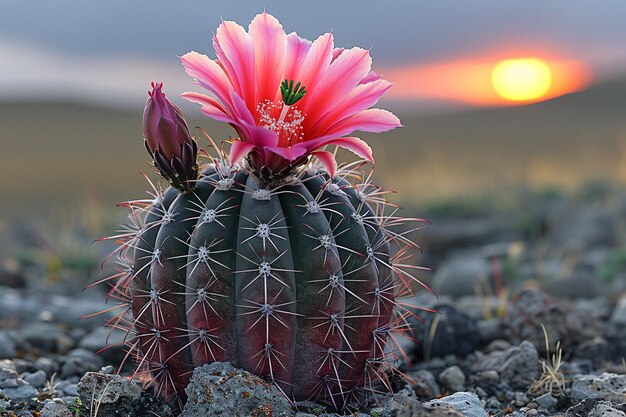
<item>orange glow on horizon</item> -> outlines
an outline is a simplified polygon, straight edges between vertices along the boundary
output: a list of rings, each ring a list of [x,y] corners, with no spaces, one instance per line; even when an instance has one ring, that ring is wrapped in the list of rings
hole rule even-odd
[[[501,60],[495,64],[491,74],[493,88],[500,97],[506,100],[521,102],[530,102],[542,99],[550,88],[552,81],[552,72],[548,63],[540,58],[531,57],[527,58],[517,58]]]
[[[389,67],[378,70],[385,78],[395,84],[387,94],[388,98],[404,101],[427,100],[490,106],[505,106],[534,103],[584,89],[592,80],[587,66],[578,61],[546,57],[536,58],[542,54],[527,54],[513,55],[509,54],[471,59],[462,59],[432,64]],[[537,82],[536,78],[523,80],[519,72],[515,76],[515,71],[521,71],[519,66],[501,67],[499,71],[496,66],[504,62],[515,63],[524,65],[531,64],[530,71],[536,71],[535,76],[541,77],[540,84],[530,85],[531,81]],[[528,91],[531,87],[537,91]]]

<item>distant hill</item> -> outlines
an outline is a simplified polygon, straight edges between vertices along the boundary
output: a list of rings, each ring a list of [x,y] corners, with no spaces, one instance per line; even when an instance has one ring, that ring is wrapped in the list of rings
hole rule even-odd
[[[583,92],[528,106],[467,111],[436,115],[400,115],[405,128],[381,135],[362,135],[374,148],[377,161],[376,175],[383,184],[400,192],[404,203],[415,205],[437,199],[521,186],[539,187],[552,186],[572,187],[592,179],[613,180],[626,183],[626,78],[594,86]],[[138,171],[151,169],[144,163],[147,159],[141,139],[141,113],[97,108],[74,103],[6,103],[0,103],[0,173],[2,177],[0,214],[13,214],[32,209],[39,211],[50,205],[71,203],[84,196],[92,196],[110,205],[125,198],[142,196],[145,187]],[[203,119],[197,111],[190,124],[205,127],[218,141],[231,133],[228,127]]]

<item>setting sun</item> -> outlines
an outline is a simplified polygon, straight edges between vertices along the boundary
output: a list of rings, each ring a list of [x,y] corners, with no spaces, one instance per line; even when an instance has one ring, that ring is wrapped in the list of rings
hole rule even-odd
[[[494,67],[492,73],[492,81],[493,87],[497,94],[504,99],[514,101],[528,101],[543,98],[549,90],[552,82],[552,72],[549,65],[544,60],[537,58],[518,58],[499,61]]]

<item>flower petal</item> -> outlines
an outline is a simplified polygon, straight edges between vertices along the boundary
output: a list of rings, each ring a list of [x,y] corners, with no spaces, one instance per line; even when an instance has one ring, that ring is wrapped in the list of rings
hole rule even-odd
[[[308,88],[308,100],[301,107],[306,116],[304,124],[306,130],[317,122],[329,109],[329,104],[338,102],[348,94],[370,71],[372,61],[368,51],[360,48],[353,48],[343,51],[330,65],[324,76],[313,89]]]
[[[265,147],[264,149],[289,161],[293,161],[301,157],[307,153],[307,148],[304,146],[300,146],[304,143],[300,143],[292,147],[283,147],[273,146]]]
[[[230,96],[229,91],[231,84],[229,79],[220,65],[206,56],[193,51],[179,57],[187,74],[194,79],[197,83],[211,92],[222,102],[222,104],[228,106],[230,101],[229,98]]]
[[[275,101],[279,93],[279,85],[283,79],[283,75],[286,62],[287,42],[287,36],[279,22],[276,18],[264,12],[256,16],[252,21],[249,27],[249,34],[254,44],[255,60],[256,96],[256,104],[265,100]]]
[[[244,99],[250,110],[254,110],[256,106],[255,95],[256,90],[255,77],[255,59],[254,45],[251,38],[244,28],[236,23],[231,21],[223,21],[218,28],[213,39],[213,44],[220,63],[224,68],[236,92]]]
[[[378,133],[390,130],[402,126],[399,119],[392,113],[386,110],[375,108],[365,110],[338,122],[326,131],[325,135],[342,136],[358,130],[368,132]]]
[[[382,76],[381,76],[377,74],[373,71],[370,71],[367,76],[362,79],[359,84],[364,84],[372,82],[378,80],[382,79]]]
[[[321,78],[326,72],[331,62],[333,47],[333,37],[331,33],[326,33],[315,40],[312,44],[303,60],[299,64],[294,80],[303,84],[308,92],[315,91],[318,83]],[[304,108],[305,104],[309,99],[309,92],[299,103],[300,108]]]
[[[329,137],[324,138],[319,138],[315,140],[301,143],[293,147],[302,146],[306,148],[306,153],[310,153],[324,146],[331,145],[335,145],[348,150],[360,157],[374,163],[373,155],[371,147],[366,142],[359,138],[355,137]]]
[[[239,163],[241,159],[256,147],[255,145],[241,141],[242,140],[236,140],[232,142],[232,143],[229,155],[229,159],[231,164]]]
[[[334,124],[369,108],[377,103],[379,99],[392,85],[390,82],[381,79],[365,84],[359,84],[348,93],[342,100],[325,114],[313,125],[309,127],[308,135],[311,137],[318,137],[325,136],[327,132]]]
[[[290,80],[297,79],[299,69],[308,53],[311,48],[312,42],[306,39],[300,38],[296,33],[292,32],[287,37],[287,49],[286,64],[284,72],[284,78]]]
[[[193,102],[201,105],[201,111],[206,115],[216,120],[229,123],[233,123],[234,121],[227,110],[222,105],[219,101],[209,96],[200,93],[192,92],[185,92],[181,94],[181,96],[191,102]]]
[[[325,151],[316,151],[311,154],[319,159],[319,160],[324,166],[330,175],[332,179],[334,177],[337,170],[337,163],[334,156],[331,152]]]
[[[332,60],[331,62],[337,59],[338,56],[343,52],[344,52],[345,48],[334,48],[333,53]]]

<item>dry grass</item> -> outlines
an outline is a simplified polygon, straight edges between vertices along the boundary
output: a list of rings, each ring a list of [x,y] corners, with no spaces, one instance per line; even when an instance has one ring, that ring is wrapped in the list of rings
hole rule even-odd
[[[545,342],[547,359],[541,361],[542,372],[538,380],[534,381],[529,390],[530,392],[534,394],[546,393],[547,392],[552,394],[553,396],[558,397],[563,395],[566,387],[566,382],[564,374],[560,370],[562,363],[563,353],[560,345],[560,341],[557,341],[555,351],[551,356],[550,351],[550,341],[545,326],[542,324]]]

